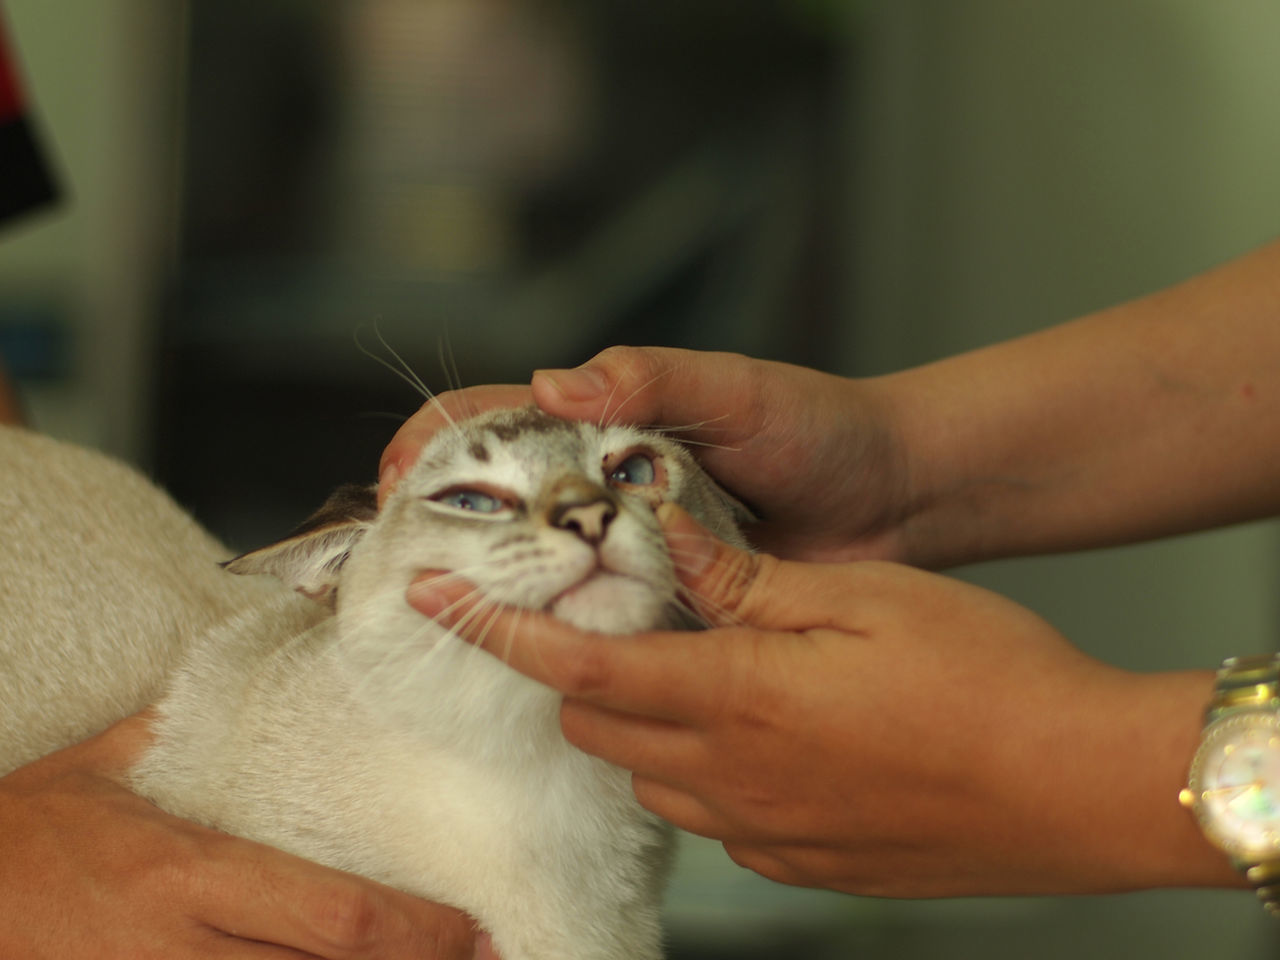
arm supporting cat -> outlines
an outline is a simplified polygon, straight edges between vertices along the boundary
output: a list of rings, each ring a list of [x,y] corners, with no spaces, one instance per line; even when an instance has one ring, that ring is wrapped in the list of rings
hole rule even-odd
[[[0,956],[108,960],[192,960],[217,956],[228,960],[313,957],[340,960],[383,958],[467,960],[473,956],[474,932],[470,921],[455,910],[434,905],[356,876],[327,869],[267,847],[191,824],[167,814],[124,787],[127,772],[150,740],[145,715],[127,719],[98,736],[17,769],[0,780],[0,886],[6,907],[0,913]]]
[[[681,578],[715,625],[703,633],[648,633],[627,637],[592,635],[529,612],[485,622],[483,646],[519,670],[565,693],[561,727],[574,745],[634,772],[634,791],[645,806],[684,829],[720,840],[736,862],[779,881],[862,894],[902,897],[1103,892],[1156,886],[1239,885],[1240,880],[1173,801],[1197,742],[1199,712],[1212,684],[1209,672],[1133,675],[1085,657],[1032,613],[981,589],[895,564],[860,562],[814,566],[740,552],[710,537],[676,507],[661,508],[668,542],[688,561]],[[475,638],[457,582],[423,580],[409,593],[412,604]]]

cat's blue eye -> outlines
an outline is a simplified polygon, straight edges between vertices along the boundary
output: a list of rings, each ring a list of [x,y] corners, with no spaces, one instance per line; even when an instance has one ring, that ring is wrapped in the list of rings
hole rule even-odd
[[[656,468],[652,457],[648,454],[636,453],[626,458],[612,470],[609,476],[609,480],[614,483],[641,486],[652,485],[656,479]]]
[[[506,508],[504,501],[492,495],[479,490],[467,489],[459,489],[447,492],[434,498],[435,501],[459,510],[470,511],[485,514],[493,514],[501,512]]]

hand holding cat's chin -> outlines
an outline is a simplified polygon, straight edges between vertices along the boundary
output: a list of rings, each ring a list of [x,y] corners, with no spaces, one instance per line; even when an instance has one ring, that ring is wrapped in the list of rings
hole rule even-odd
[[[409,601],[502,658],[517,670],[565,694],[560,725],[568,742],[630,772],[640,804],[684,830],[720,840],[738,863],[778,881],[890,897],[1098,892],[1168,883],[1222,883],[1224,870],[1170,798],[1194,745],[1196,707],[1205,695],[1205,678],[1187,674],[1133,675],[1085,657],[1035,614],[982,589],[905,566],[887,563],[805,564],[745,553],[714,540],[679,509],[663,506],[662,521],[685,587],[716,628],[700,633],[651,632],[619,637],[579,630],[538,612],[499,612],[469,626],[463,591],[448,581],[418,583]],[[1149,763],[1130,762],[1135,749],[1146,751]]]

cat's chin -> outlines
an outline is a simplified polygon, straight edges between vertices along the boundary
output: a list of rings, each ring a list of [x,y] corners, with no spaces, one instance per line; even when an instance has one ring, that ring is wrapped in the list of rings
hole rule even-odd
[[[558,595],[547,608],[552,615],[582,629],[611,633],[624,633],[653,628],[661,625],[666,604],[651,586],[633,577],[607,572],[598,572],[587,579]]]

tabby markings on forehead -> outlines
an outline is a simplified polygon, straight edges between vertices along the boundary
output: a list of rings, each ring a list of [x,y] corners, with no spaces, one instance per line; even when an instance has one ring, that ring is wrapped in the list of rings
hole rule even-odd
[[[438,451],[424,457],[421,463],[421,467],[429,471],[435,471],[444,469],[452,465],[454,459],[450,452],[444,451]]]
[[[482,442],[477,440],[473,442],[469,448],[469,452],[474,459],[480,462],[488,462],[490,458],[489,451]]]
[[[501,442],[509,442],[531,433],[544,433],[565,429],[564,422],[556,419],[535,408],[522,408],[514,413],[508,421],[490,424],[486,429]]]

